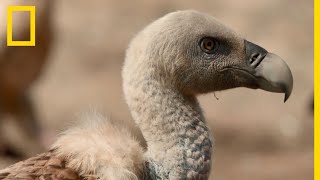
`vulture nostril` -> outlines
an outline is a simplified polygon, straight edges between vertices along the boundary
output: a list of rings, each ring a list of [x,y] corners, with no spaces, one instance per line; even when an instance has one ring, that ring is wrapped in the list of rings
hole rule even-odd
[[[257,53],[253,53],[251,56],[249,63],[250,62],[251,67],[256,68],[262,61],[266,55],[266,54]]]
[[[260,54],[256,53],[252,54],[250,61],[250,65],[251,64],[259,58]]]

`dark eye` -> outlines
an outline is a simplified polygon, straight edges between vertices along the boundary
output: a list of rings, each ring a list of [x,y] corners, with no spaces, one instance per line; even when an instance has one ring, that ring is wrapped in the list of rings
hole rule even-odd
[[[209,54],[213,53],[217,46],[217,41],[214,39],[210,37],[205,37],[207,38],[203,38],[200,43],[200,46],[201,48],[204,52]]]

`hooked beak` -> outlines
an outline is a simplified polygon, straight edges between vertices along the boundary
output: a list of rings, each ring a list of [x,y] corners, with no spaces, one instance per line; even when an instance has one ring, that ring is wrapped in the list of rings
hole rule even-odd
[[[258,88],[268,91],[272,92],[283,93],[285,94],[284,103],[288,99],[292,91],[293,85],[293,77],[290,69],[284,60],[283,60],[278,56],[272,53],[267,52],[266,50],[259,46],[248,41],[245,41],[247,65],[249,65],[251,74],[255,76],[257,79]]]

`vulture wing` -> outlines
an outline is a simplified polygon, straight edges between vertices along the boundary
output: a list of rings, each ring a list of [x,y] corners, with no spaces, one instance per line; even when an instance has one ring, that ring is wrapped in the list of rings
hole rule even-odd
[[[53,152],[49,152],[40,154],[24,161],[19,162],[7,168],[0,171],[0,180],[11,180],[15,179],[24,180],[49,180],[47,179],[54,180],[75,180],[88,179],[92,180],[97,179],[93,176],[81,177],[72,169],[65,166],[65,160],[55,156]]]

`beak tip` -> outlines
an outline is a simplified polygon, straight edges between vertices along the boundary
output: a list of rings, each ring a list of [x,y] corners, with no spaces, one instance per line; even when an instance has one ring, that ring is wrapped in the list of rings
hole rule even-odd
[[[287,99],[288,101],[289,96],[290,95],[285,94],[284,103],[286,103]]]
[[[284,99],[284,103],[288,100],[291,94],[292,90],[292,86],[293,82],[292,84],[293,80],[292,82],[292,75],[291,78],[291,82],[290,80],[291,83],[288,83],[291,85],[289,86],[284,85],[283,88],[282,88],[285,95]]]
[[[285,91],[285,94],[284,103],[288,100],[291,94],[292,88],[288,91]]]
[[[290,72],[290,76],[289,80],[290,79],[284,89],[285,94],[284,103],[288,100],[292,92],[293,86],[293,79],[291,71]]]

